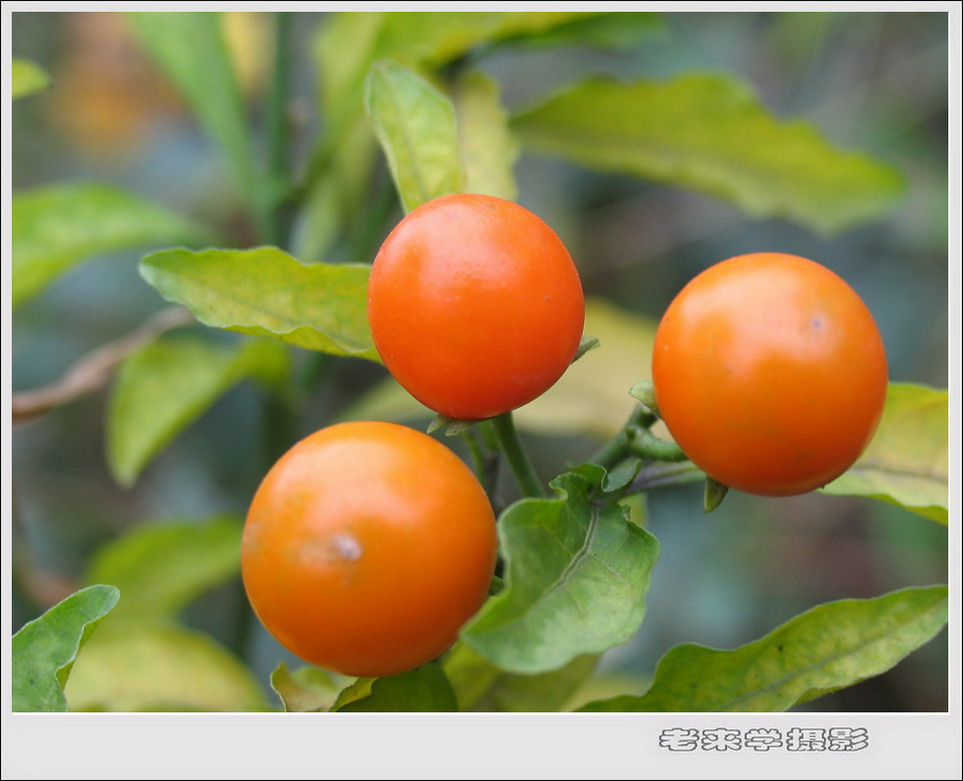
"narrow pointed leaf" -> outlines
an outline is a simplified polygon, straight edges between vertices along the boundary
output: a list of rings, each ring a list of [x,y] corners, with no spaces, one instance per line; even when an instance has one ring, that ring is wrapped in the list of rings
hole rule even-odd
[[[465,173],[465,188],[468,192],[491,195],[511,200],[518,198],[513,168],[519,154],[519,144],[508,128],[508,116],[500,101],[499,89],[496,82],[480,71],[470,71],[462,76],[453,88],[453,100],[456,111],[462,163]]]
[[[238,81],[223,32],[221,14],[210,12],[151,12],[127,14],[127,18],[152,56],[184,96],[201,124],[219,145],[230,173],[241,196],[249,198],[259,212],[267,201],[269,195],[258,184],[259,173]]]
[[[46,72],[33,62],[22,59],[14,58],[11,63],[11,97],[15,100],[45,89],[49,84],[49,77]]]
[[[373,65],[367,81],[365,98],[366,108],[374,123],[375,132],[384,151],[397,189],[405,210],[410,211],[428,200],[463,190],[465,182],[459,152],[459,143],[454,109],[448,98],[420,76],[392,61],[383,61]]]
[[[151,523],[136,527],[117,539],[100,548],[91,562],[86,577],[87,582],[110,582],[119,588],[125,597],[112,614],[111,624],[115,625],[122,620],[139,622],[171,620],[188,604],[207,590],[238,576],[240,569],[240,548],[242,524],[238,518],[220,517],[205,522],[169,521]]]
[[[506,561],[506,588],[487,602],[478,615],[461,631],[463,641],[504,671],[533,675],[558,669],[578,656],[599,653],[630,639],[643,620],[650,573],[658,554],[658,543],[651,534],[627,520],[624,508],[614,504],[598,509],[587,500],[592,483],[581,474],[567,473],[552,482],[557,499],[524,499],[505,510],[499,521],[500,550]]]
[[[827,494],[868,496],[898,505],[943,524],[948,523],[949,474],[948,453],[948,392],[920,385],[895,383],[889,385],[886,404],[880,426],[868,448],[850,470],[820,490]]]
[[[532,109],[515,117],[512,126],[527,147],[560,156],[594,169],[631,175],[692,189],[727,200],[754,217],[783,217],[829,234],[877,216],[894,205],[905,189],[898,171],[861,153],[836,149],[805,121],[781,121],[768,112],[744,83],[727,76],[712,74],[687,74],[666,82],[640,81],[625,84],[608,78],[594,78],[573,86]]]
[[[52,280],[81,261],[119,250],[175,244],[198,245],[211,240],[207,233],[176,214],[114,187],[92,183],[70,183],[19,193],[12,200],[12,245],[13,249],[12,298],[13,306],[38,293]]]
[[[284,348],[272,342],[253,341],[232,347],[225,347],[195,338],[161,337],[126,359],[120,369],[110,399],[107,428],[107,457],[112,474],[122,486],[132,484],[148,462],[240,379],[277,370],[286,365],[287,357],[278,355]]]
[[[871,600],[847,599],[820,605],[790,620],[765,637],[728,652],[690,643],[672,648],[659,662],[651,688],[642,696],[621,696],[584,705],[583,711],[764,712],[784,711],[798,703],[885,672],[936,635],[947,621],[947,588],[943,586],[904,589]]]
[[[295,346],[335,354],[379,360],[371,339],[366,313],[367,285],[370,267],[362,264],[304,264],[273,246],[247,250],[227,250],[213,249],[197,252],[175,249],[151,254],[141,261],[141,275],[167,299],[188,307],[201,322],[207,325],[257,336],[272,336]]]
[[[375,679],[372,684],[368,695],[342,705],[337,709],[342,712],[417,712],[422,711],[441,712],[457,710],[457,702],[453,689],[440,665],[432,663],[402,674]]]
[[[12,710],[19,711],[65,712],[68,708],[63,689],[79,651],[98,624],[118,602],[120,592],[112,585],[94,585],[74,593],[39,617],[23,626],[14,636],[11,643],[12,665]]]
[[[536,675],[522,675],[505,672],[463,643],[457,643],[444,662],[443,667],[455,691],[460,711],[531,712],[560,710],[591,675],[598,661],[597,656],[590,655],[577,657],[560,669]]]

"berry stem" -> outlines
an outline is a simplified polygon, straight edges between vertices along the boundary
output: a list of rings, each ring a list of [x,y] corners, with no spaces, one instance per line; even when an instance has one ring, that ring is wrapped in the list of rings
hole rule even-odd
[[[545,491],[523,446],[516,430],[511,411],[491,419],[501,449],[504,453],[521,490],[525,497],[545,497]]]

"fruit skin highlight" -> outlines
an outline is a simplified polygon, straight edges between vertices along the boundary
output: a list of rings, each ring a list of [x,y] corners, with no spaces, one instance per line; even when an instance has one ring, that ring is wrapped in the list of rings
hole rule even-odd
[[[747,493],[774,496],[800,494],[823,486],[847,470],[868,446],[882,415],[887,389],[887,360],[878,327],[865,304],[846,282],[821,264],[784,253],[755,253],[732,258],[707,269],[689,282],[670,305],[658,327],[651,372],[659,411],[676,443],[697,466],[719,482]]]
[[[580,342],[584,320],[584,297],[577,269],[562,241],[537,215],[513,202],[487,195],[459,194],[435,198],[412,211],[392,230],[375,258],[369,282],[368,315],[374,343],[384,363],[396,380],[428,408],[452,418],[474,420],[497,416],[532,401],[553,385],[572,361]]]
[[[451,450],[425,434],[397,424],[378,422],[350,422],[327,427],[302,440],[277,461],[262,482],[249,509],[242,540],[242,578],[253,609],[266,628],[286,648],[312,665],[353,676],[372,678],[408,671],[441,655],[456,639],[459,628],[478,610],[486,598],[495,564],[497,545],[495,520],[488,498],[472,472]]]

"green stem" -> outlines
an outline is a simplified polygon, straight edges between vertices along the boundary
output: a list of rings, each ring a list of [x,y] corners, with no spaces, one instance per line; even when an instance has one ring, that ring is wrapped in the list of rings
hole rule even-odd
[[[524,496],[529,497],[545,497],[545,491],[523,446],[515,428],[511,412],[507,412],[492,419],[492,423],[500,448],[507,458],[513,473]]]
[[[645,430],[656,421],[656,417],[642,405],[637,405],[627,422],[619,432],[590,457],[589,461],[610,470],[626,457],[630,452],[630,445],[635,435],[638,430]]]
[[[628,451],[632,454],[647,460],[667,462],[680,462],[688,460],[684,452],[674,443],[663,440],[653,435],[648,428],[635,427],[628,430]]]
[[[290,125],[287,112],[290,99],[291,43],[293,24],[293,12],[276,12],[275,17],[274,55],[273,72],[267,107],[268,175],[271,208],[266,238],[268,243],[281,247],[286,244],[293,212],[293,204],[281,200],[289,185],[291,143],[289,136]]]

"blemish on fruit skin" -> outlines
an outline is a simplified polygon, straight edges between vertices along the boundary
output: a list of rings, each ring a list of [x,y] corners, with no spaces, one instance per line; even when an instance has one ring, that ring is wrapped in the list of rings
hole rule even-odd
[[[361,544],[353,535],[346,533],[339,533],[332,536],[328,545],[328,557],[333,561],[339,560],[349,562],[357,561],[361,558],[363,551]]]

